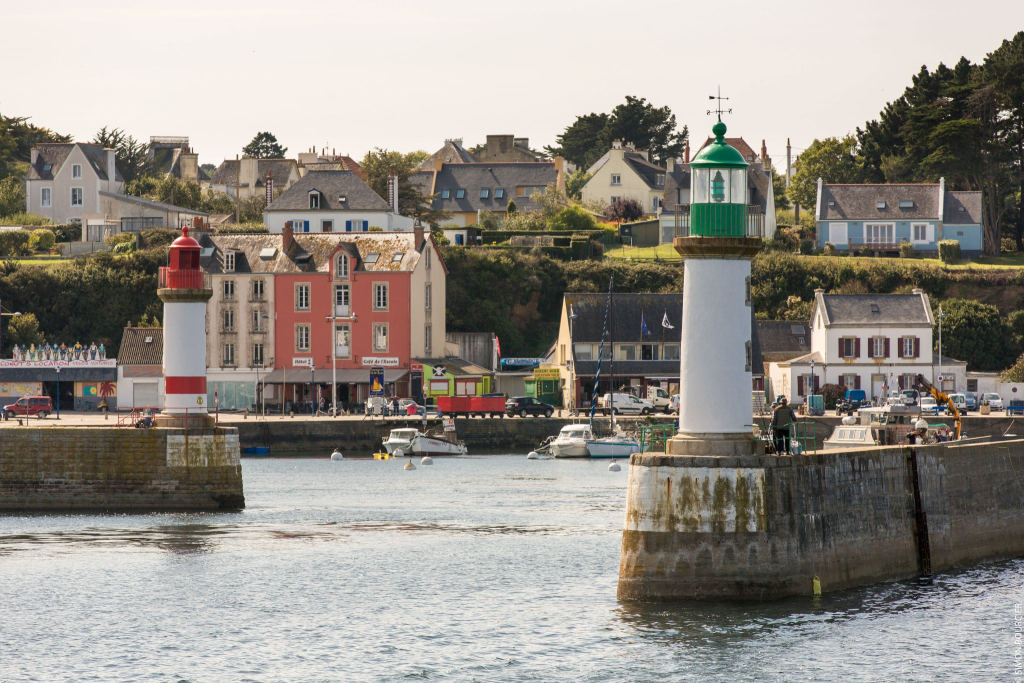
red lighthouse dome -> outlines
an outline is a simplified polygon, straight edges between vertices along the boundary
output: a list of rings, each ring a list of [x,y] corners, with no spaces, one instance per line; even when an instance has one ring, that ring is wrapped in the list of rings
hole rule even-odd
[[[207,289],[207,284],[200,263],[201,248],[198,242],[188,235],[188,227],[183,227],[181,236],[170,245],[168,266],[160,269],[160,288],[175,289]]]

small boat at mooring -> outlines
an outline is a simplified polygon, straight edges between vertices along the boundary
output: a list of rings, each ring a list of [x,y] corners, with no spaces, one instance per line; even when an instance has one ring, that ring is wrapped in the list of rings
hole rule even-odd
[[[463,455],[467,453],[467,448],[462,442],[455,440],[453,431],[450,438],[447,433],[437,434],[433,432],[422,432],[414,428],[393,429],[387,438],[381,442],[388,455],[394,455],[396,451],[400,451],[404,455]]]

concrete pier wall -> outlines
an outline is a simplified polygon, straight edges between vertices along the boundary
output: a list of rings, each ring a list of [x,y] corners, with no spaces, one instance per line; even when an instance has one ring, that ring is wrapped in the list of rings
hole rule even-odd
[[[639,454],[632,456],[619,574],[619,598],[630,600],[716,599],[771,599],[812,593],[813,577],[819,577],[823,591],[918,576],[921,561],[909,447],[887,447],[789,457],[759,456],[726,458]],[[931,566],[936,571],[981,560],[1006,558],[1024,554],[1024,440],[972,445],[935,445],[916,448],[921,506],[925,516]]]
[[[207,510],[244,508],[244,501],[237,429],[231,428],[196,430],[171,429],[21,427],[0,429],[0,511],[58,510]]]

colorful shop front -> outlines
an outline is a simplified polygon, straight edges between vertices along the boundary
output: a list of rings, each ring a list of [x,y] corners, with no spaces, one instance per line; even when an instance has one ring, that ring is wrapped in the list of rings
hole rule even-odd
[[[414,398],[418,396],[415,391],[418,384],[421,389],[421,396],[425,396],[431,405],[440,396],[478,396],[492,393],[493,381],[493,373],[487,369],[460,358],[451,357],[440,359],[415,359],[411,365],[413,378],[411,384]]]
[[[524,383],[525,394],[536,398],[540,401],[557,406],[561,406],[562,400],[561,371],[558,366],[539,367],[534,370],[532,377],[526,379]]]
[[[27,395],[45,395],[50,397],[56,409],[59,400],[60,410],[95,410],[104,399],[111,410],[117,407],[117,364],[115,359],[98,359],[86,360],[0,360],[0,406],[8,405]]]

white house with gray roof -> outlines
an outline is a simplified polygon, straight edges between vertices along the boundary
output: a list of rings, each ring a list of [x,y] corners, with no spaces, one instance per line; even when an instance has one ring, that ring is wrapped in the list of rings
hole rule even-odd
[[[83,221],[86,215],[100,213],[101,192],[121,193],[125,181],[115,167],[115,150],[88,143],[46,143],[34,146],[31,151],[30,164],[25,177],[26,189],[26,211],[44,216],[55,223],[64,224]]]
[[[291,223],[295,233],[366,232],[375,227],[387,231],[413,229],[414,219],[395,213],[385,200],[375,193],[356,173],[349,171],[327,171],[310,171],[274,200],[264,211],[264,222],[270,233],[281,233],[286,223]]]
[[[918,373],[939,387],[939,356],[933,352],[933,327],[935,323],[928,296],[920,288],[907,295],[862,294],[851,295],[827,294],[818,288],[808,325],[810,329],[810,352],[787,360],[766,363],[774,394],[787,396],[793,404],[803,403],[809,393],[818,393],[824,384],[835,384],[844,389],[863,389],[870,399],[881,399],[889,390],[911,388]],[[942,388],[947,391],[963,389],[966,383],[966,362],[944,358],[941,362]]]
[[[915,251],[938,252],[938,241],[955,240],[961,244],[961,253],[967,256],[980,255],[985,251],[981,192],[947,190],[943,177],[936,184],[826,184],[819,177],[816,203],[817,241],[819,249],[830,243],[841,251],[898,252],[901,243],[913,244]]]
[[[632,198],[640,202],[646,213],[654,215],[658,214],[665,191],[667,169],[651,162],[646,150],[637,151],[631,144],[616,140],[611,149],[587,170],[591,177],[582,189],[582,199],[586,202],[599,201],[608,206],[620,199]]]

